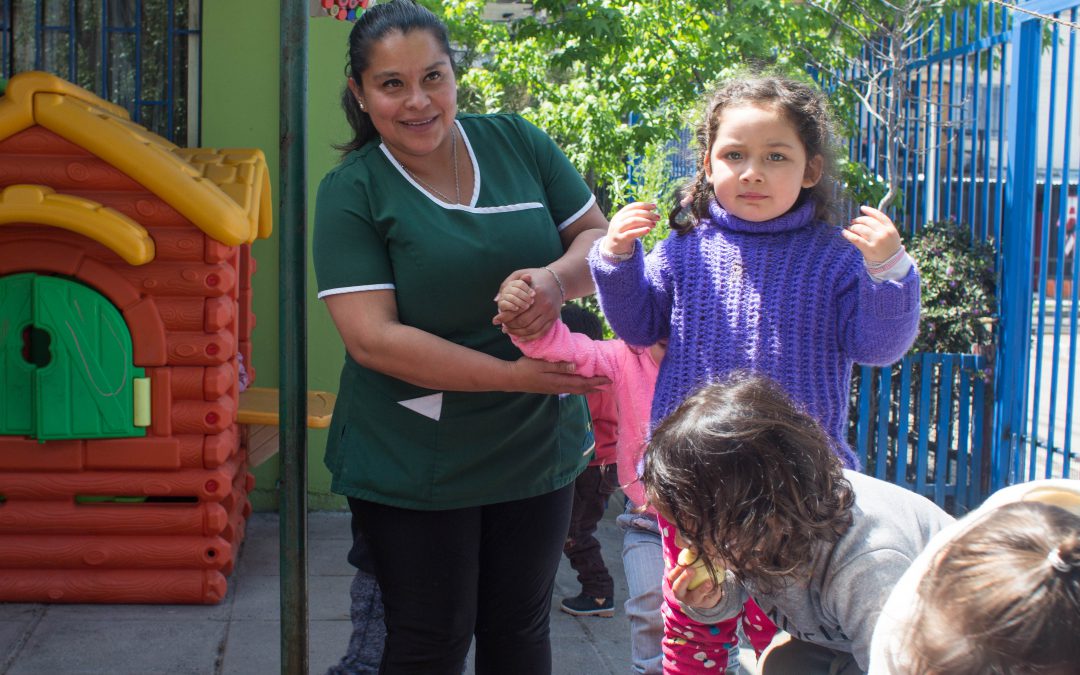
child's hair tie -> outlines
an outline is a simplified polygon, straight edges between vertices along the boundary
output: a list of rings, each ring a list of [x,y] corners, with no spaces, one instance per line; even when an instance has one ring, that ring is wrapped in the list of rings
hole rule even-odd
[[[1073,565],[1070,563],[1065,561],[1061,556],[1059,547],[1056,547],[1048,553],[1047,560],[1056,571],[1063,573],[1067,573],[1072,570]]]

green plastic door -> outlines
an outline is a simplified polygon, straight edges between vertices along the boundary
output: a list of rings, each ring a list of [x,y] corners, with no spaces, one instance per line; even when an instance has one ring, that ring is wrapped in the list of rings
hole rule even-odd
[[[120,312],[105,298],[91,288],[65,278],[26,274],[0,277],[0,435],[22,435],[47,440],[146,436],[145,428],[135,426],[135,379],[144,377],[144,370],[134,366],[131,336]]]
[[[35,436],[40,440],[59,439],[145,436],[145,429],[133,425],[133,379],[144,375],[142,368],[134,368],[131,337],[121,314],[107,299],[88,287],[62,278],[39,276],[34,281],[33,312],[35,325],[48,333],[51,339],[51,359],[46,366],[38,368],[35,374]]]
[[[32,391],[35,368],[30,358],[30,335],[32,324],[32,312],[33,274],[20,274],[0,277],[0,435],[31,435],[33,428],[33,402]]]

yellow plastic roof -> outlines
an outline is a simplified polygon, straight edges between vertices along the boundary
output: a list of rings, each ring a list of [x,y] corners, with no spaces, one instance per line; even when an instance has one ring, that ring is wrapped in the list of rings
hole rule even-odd
[[[67,229],[98,241],[119,254],[131,265],[141,265],[153,260],[155,251],[154,243],[145,228],[121,213],[90,200],[69,195],[58,194],[48,186],[32,185],[12,185],[0,191],[0,225],[36,222]]]
[[[262,151],[257,149],[183,149],[131,121],[127,111],[69,82],[47,73],[31,71],[12,76],[0,101],[0,140],[37,124],[80,146],[123,172],[150,190],[214,239],[228,245],[237,245],[270,236],[272,220],[269,174]],[[100,238],[116,243],[136,240],[126,235]],[[136,248],[117,252],[127,258],[141,256]],[[101,226],[124,228],[113,218]]]

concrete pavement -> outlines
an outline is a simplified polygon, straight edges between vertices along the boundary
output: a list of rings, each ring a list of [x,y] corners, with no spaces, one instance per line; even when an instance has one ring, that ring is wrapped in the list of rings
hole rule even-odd
[[[0,604],[0,675],[108,674],[113,675],[188,674],[269,675],[280,672],[278,520],[276,513],[256,513],[249,521],[246,537],[224,601],[214,606]],[[321,675],[344,654],[351,631],[349,616],[349,588],[354,571],[345,558],[349,545],[349,516],[345,513],[315,512],[309,516],[309,616],[310,674]],[[574,618],[552,607],[552,631],[555,673],[565,675],[629,673],[629,627],[621,605],[627,594],[620,558],[621,534],[614,522],[616,500],[598,529],[605,558],[616,580],[616,618]],[[564,558],[557,578],[555,599],[578,593],[575,574]]]

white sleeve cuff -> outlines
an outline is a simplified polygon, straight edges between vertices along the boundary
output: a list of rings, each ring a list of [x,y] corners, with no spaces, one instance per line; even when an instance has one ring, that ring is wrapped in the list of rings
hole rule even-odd
[[[893,281],[899,281],[906,277],[908,273],[914,265],[914,261],[903,248],[899,253],[900,257],[897,261],[881,271],[872,271],[868,268],[868,273],[876,282]]]

